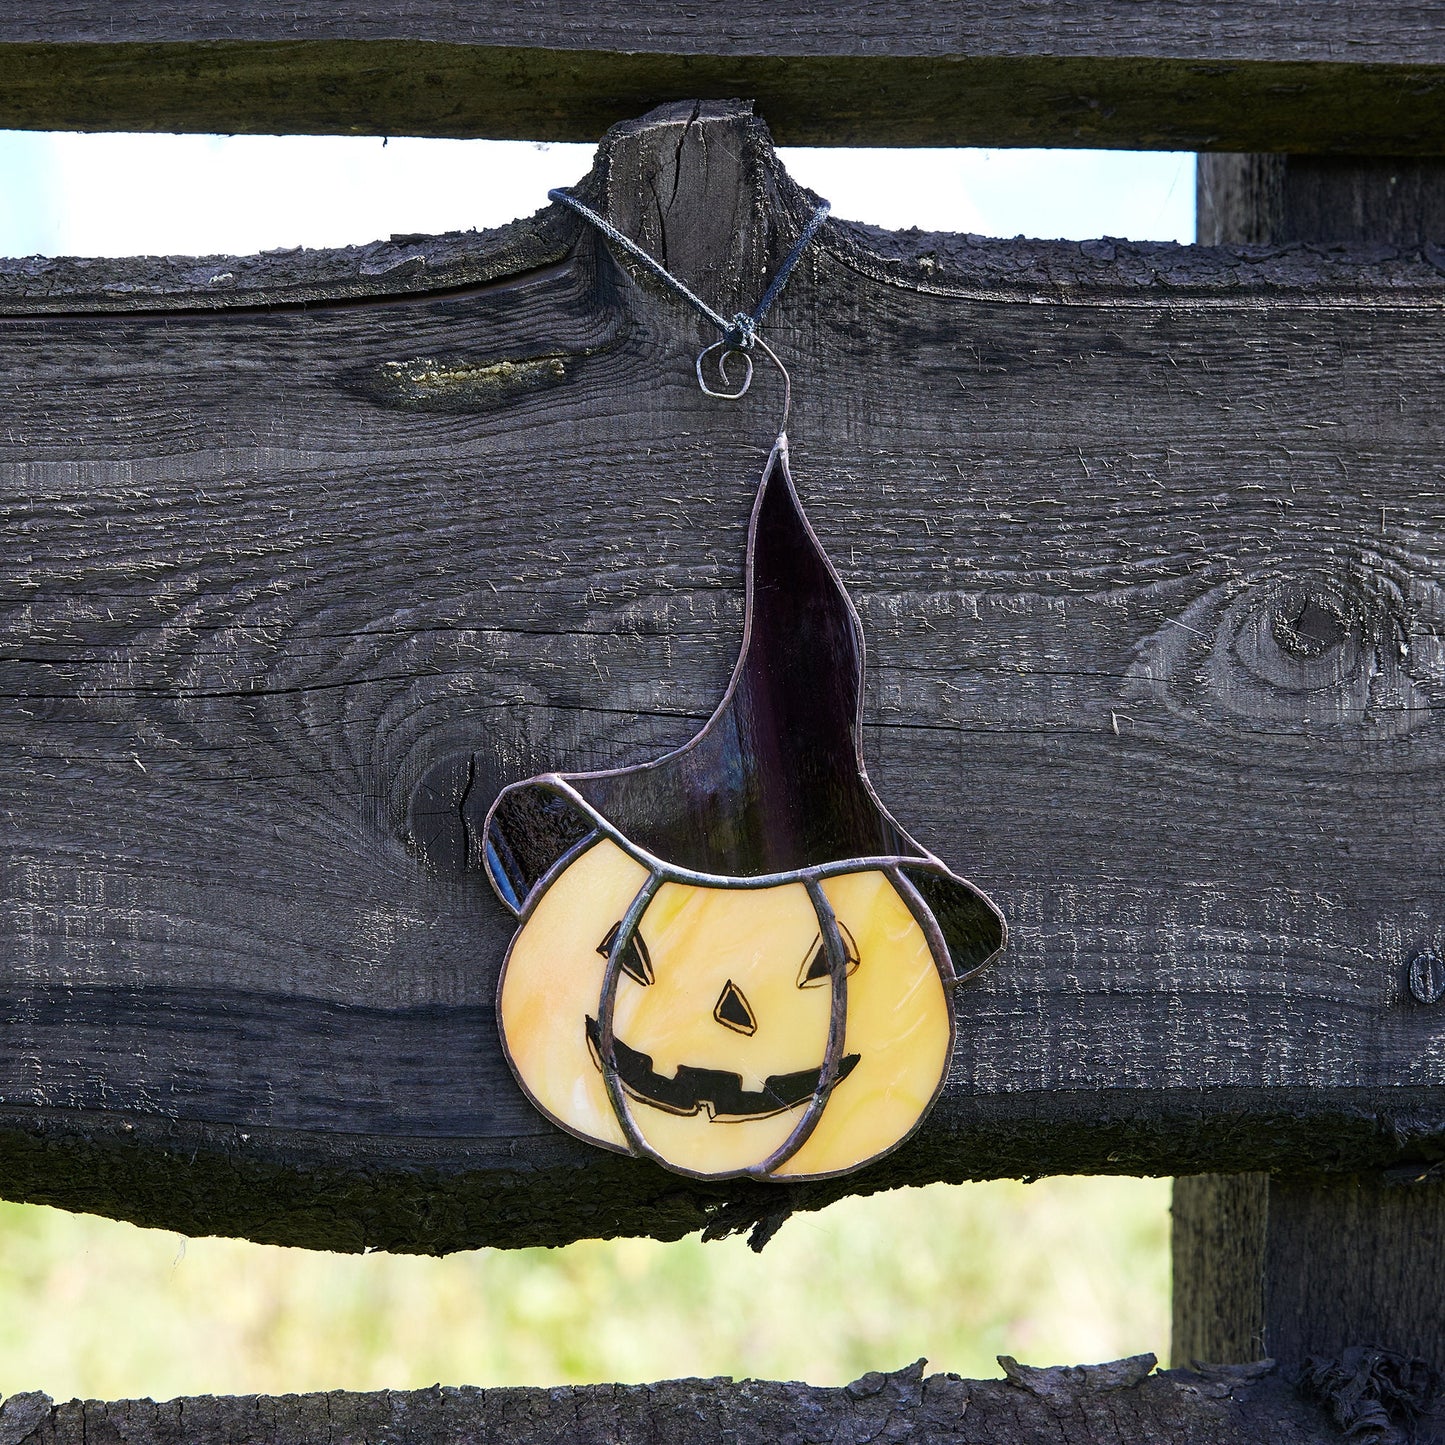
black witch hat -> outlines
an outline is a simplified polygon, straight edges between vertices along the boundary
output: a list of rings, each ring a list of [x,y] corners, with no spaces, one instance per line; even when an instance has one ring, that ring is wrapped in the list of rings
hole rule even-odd
[[[765,469],[747,533],[745,636],[730,684],[712,717],[690,742],[654,761],[612,771],[545,775],[509,786],[500,794],[487,819],[484,838],[486,868],[503,903],[520,914],[539,885],[599,835],[608,836],[675,876],[691,875],[710,886],[804,873],[860,859],[894,864],[906,873],[939,923],[960,977],[985,964],[1005,942],[1005,923],[991,900],[910,839],[874,794],[861,757],[861,711],[864,651],[860,620],[839,578],[803,513],[790,476],[786,440],[780,436]]]

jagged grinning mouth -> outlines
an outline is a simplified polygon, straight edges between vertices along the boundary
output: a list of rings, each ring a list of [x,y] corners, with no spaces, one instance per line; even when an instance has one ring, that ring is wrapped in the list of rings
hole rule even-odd
[[[768,1077],[761,1090],[744,1090],[739,1073],[681,1065],[671,1078],[655,1072],[651,1056],[632,1049],[617,1038],[613,1041],[614,1063],[618,1077],[631,1098],[677,1115],[695,1115],[704,1109],[715,1122],[762,1118],[781,1113],[805,1103],[818,1091],[824,1067]],[[601,1068],[598,1022],[589,1015],[585,1022],[586,1036],[594,1062]],[[841,1058],[834,1088],[846,1078],[861,1059],[858,1053]]]

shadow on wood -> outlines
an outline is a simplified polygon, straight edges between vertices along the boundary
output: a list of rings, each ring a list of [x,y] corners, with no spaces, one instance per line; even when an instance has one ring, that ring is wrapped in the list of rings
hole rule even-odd
[[[1445,161],[1401,156],[1330,157],[1275,154],[1223,154],[1199,157],[1197,181],[1198,239],[1205,244],[1277,244],[1299,242],[1424,247],[1435,265],[1445,265]]]
[[[1244,1362],[1268,1358],[1299,1367],[1311,1358],[1338,1360],[1353,1346],[1371,1347],[1422,1361],[1445,1376],[1445,1269],[1440,1244],[1445,1235],[1445,1184],[1400,1173],[1393,1177],[1271,1177],[1265,1174],[1177,1179],[1173,1206],[1174,1298],[1172,1352],[1176,1366],[1202,1361]]]

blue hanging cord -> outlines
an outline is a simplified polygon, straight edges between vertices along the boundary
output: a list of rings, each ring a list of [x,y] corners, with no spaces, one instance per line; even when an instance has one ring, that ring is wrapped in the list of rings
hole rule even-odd
[[[830,213],[830,204],[824,200],[815,210],[753,311],[737,313],[729,320],[719,313],[628,236],[564,189],[549,190],[549,199],[566,205],[651,272],[720,332],[720,339],[702,350],[696,361],[696,373],[700,388],[708,395],[737,400],[749,390],[753,376],[753,364],[749,353],[754,346],[762,350],[778,369],[784,380],[785,393],[781,433],[785,432],[791,404],[791,382],[786,367],[759,334],[758,327],[782,291],[797,264]],[[717,389],[709,385],[704,375],[704,362],[717,352],[717,368],[725,389]],[[746,369],[740,382],[735,384],[727,373],[727,359],[732,354],[741,354]]]

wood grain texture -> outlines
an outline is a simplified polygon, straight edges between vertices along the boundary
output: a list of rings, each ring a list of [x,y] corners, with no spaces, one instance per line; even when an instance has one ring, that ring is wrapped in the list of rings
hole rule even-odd
[[[1351,1345],[1363,1345],[1422,1360],[1445,1374],[1445,1199],[1445,1183],[1364,1176],[1339,1179],[1275,1178],[1269,1182],[1265,1269],[1265,1348],[1270,1355],[1284,1361],[1303,1361],[1313,1357],[1339,1358]]]
[[[1445,263],[1445,161],[1389,156],[1320,157],[1267,154],[1201,155],[1197,173],[1197,235],[1202,244],[1275,244],[1299,242],[1427,247],[1436,259]]]
[[[0,270],[1,751],[8,835],[0,884],[0,1182],[7,1193],[184,1228],[343,1248],[443,1249],[743,1223],[898,1183],[1053,1172],[1192,1173],[1281,1167],[1348,1170],[1445,1157],[1445,1016],[1409,997],[1409,958],[1445,938],[1439,798],[1445,758],[1445,505],[1438,392],[1445,276],[1417,253],[990,242],[830,225],[781,300],[769,333],[794,368],[794,472],[813,521],[859,605],[870,651],[865,749],[879,793],[913,834],[1001,902],[1014,939],[1005,958],[964,996],[948,1090],[924,1132],[885,1164],[830,1186],[700,1186],[564,1138],[527,1107],[499,1056],[492,995],[511,925],[477,868],[477,829],[499,787],[536,771],[631,764],[687,738],[720,695],[738,644],[743,526],[779,404],[770,376],[732,406],[698,395],[690,367],[705,334],[671,298],[556,209],[501,232],[243,260],[7,263]],[[621,129],[603,148],[586,194],[647,234],[686,278],[723,302],[757,295],[811,204],[775,166],[759,122],[719,105],[687,108]]]
[[[1265,1338],[1266,1256],[1270,1179],[1266,1173],[1187,1176],[1174,1180],[1171,1213],[1172,1286],[1171,1359],[1176,1366],[1189,1367],[1205,1362],[1245,1363],[1270,1357]]]
[[[412,0],[404,8],[380,6],[372,0],[292,0],[283,13],[261,0],[122,0],[104,9],[91,0],[39,0],[0,18],[0,43],[151,43],[244,40],[361,40],[483,43],[544,48],[638,50],[697,55],[906,55],[936,59],[959,54],[1189,57],[1210,62],[1251,59],[1438,64],[1441,59],[1437,6],[1418,0],[1338,0],[1327,7],[1301,0],[1220,0],[1206,7],[1193,0],[1106,0],[1044,8],[1002,0],[962,0],[944,7],[908,0],[779,6],[766,0],[736,0],[725,9],[672,6],[665,1],[561,0],[546,7],[513,6],[498,0]]]
[[[1174,1302],[1172,1352],[1176,1366],[1207,1360],[1236,1363],[1269,1358],[1296,1372],[1310,1358],[1339,1360],[1350,1347],[1362,1346],[1420,1360],[1445,1373],[1445,1261],[1439,1243],[1445,1232],[1445,1185],[1427,1171],[1397,1171],[1381,1176],[1320,1177],[1249,1174],[1176,1180],[1173,1210]]]
[[[421,1391],[285,1396],[54,1403],[41,1394],[12,1395],[0,1408],[0,1437],[10,1445],[187,1445],[308,1445],[340,1439],[367,1445],[404,1438],[446,1445],[504,1439],[530,1445],[685,1445],[704,1440],[850,1445],[907,1440],[930,1445],[1102,1445],[1188,1440],[1193,1445],[1330,1445],[1340,1437],[1325,1415],[1275,1374],[1256,1370],[1173,1371],[1149,1374],[1154,1360],[1149,1357],[1095,1366],[1034,1370],[1005,1361],[1008,1380],[967,1381],[941,1373],[924,1378],[923,1362],[899,1372],[870,1374],[843,1388],[722,1379],[554,1388],[436,1388]]]
[[[1440,1239],[1445,1222],[1445,1188],[1434,1170],[1398,1170],[1341,1179],[1317,1174],[1210,1176],[1177,1180],[1174,1199],[1173,1353],[1176,1361],[1273,1359],[1308,1375],[1332,1397],[1339,1423],[1356,1431],[1381,1424],[1381,1410],[1411,1439],[1400,1397],[1439,1388],[1439,1371],[1445,1370],[1445,1290]],[[1265,243],[1349,241],[1404,247],[1425,245],[1425,255],[1439,257],[1429,238],[1445,235],[1445,172],[1436,162],[1414,163],[1395,157],[1362,157],[1344,161],[1292,156],[1205,157],[1200,170],[1200,236]],[[1412,966],[1416,997],[1429,1006],[1441,993],[1421,978],[1421,961],[1435,952],[1417,949]]]
[[[43,0],[0,15],[0,125],[34,128],[315,132],[591,139],[609,125],[659,102],[695,96],[755,96],[783,143],[1125,146],[1206,150],[1429,154],[1445,152],[1445,66],[1436,7],[1429,4],[1238,0],[1208,6],[1189,0],[1036,5],[1023,0],[974,0],[942,6],[906,1],[780,6],[758,0],[681,8],[661,1],[520,6],[497,0],[435,0],[398,7],[372,3],[224,4],[217,0]]]

